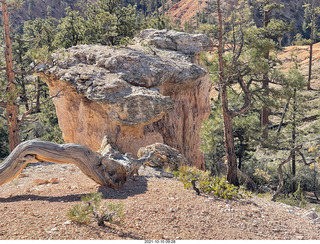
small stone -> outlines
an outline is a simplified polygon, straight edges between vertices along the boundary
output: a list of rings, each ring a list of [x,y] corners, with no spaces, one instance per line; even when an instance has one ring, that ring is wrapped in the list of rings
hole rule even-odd
[[[288,213],[295,214],[294,210],[292,209],[288,209],[286,210]]]
[[[257,225],[260,224],[260,222],[255,220],[253,222],[253,226],[255,227],[259,226]]]
[[[23,178],[28,177],[28,175],[23,173],[21,173],[18,178]]]
[[[117,236],[122,237],[124,236],[124,233],[122,231],[118,231],[117,234]]]
[[[310,221],[314,222],[312,223],[320,223],[320,217],[317,218]]]
[[[174,176],[174,174],[173,173],[165,172],[161,172],[160,175],[162,177],[169,178],[173,178]]]
[[[300,235],[296,237],[298,241],[299,240],[303,240],[304,238],[304,236]]]
[[[313,210],[310,211],[305,214],[305,216],[311,219],[315,219],[319,217],[317,213]]]
[[[35,179],[34,182],[35,185],[42,185],[47,184],[50,182],[47,180],[39,179]]]
[[[57,178],[51,178],[49,181],[49,183],[54,184],[58,184],[59,182]]]
[[[64,221],[63,225],[69,225],[73,222],[70,220],[69,220],[65,222]]]

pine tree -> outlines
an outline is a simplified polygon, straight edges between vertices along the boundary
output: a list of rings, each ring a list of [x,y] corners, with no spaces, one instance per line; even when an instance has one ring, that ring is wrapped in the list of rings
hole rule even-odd
[[[137,20],[136,11],[136,6],[132,6],[122,7],[121,2],[123,0],[100,0],[95,4],[89,4],[86,13],[85,43],[89,44],[98,43],[105,45],[118,45],[124,40],[129,38],[133,38],[137,28],[136,25]]]
[[[224,35],[224,29],[223,14],[220,0],[217,0],[218,22],[219,27],[218,34],[218,55],[217,59],[205,57],[203,61],[206,66],[210,69],[213,74],[217,74],[219,93],[223,118],[225,152],[225,156],[227,163],[227,178],[228,182],[239,187],[239,182],[237,174],[238,169],[236,153],[235,152],[235,146],[233,120],[236,117],[246,112],[251,107],[251,94],[249,88],[251,82],[249,76],[251,72],[244,55],[245,41],[244,43],[245,27],[250,24],[250,23],[248,14],[239,15],[239,10],[246,11],[247,1],[241,1],[239,7],[234,9],[230,19],[231,30],[229,35]],[[241,97],[242,103],[238,109],[230,105],[230,96],[228,95],[228,91],[234,84],[238,84],[239,88],[243,93]],[[224,45],[226,37],[229,37],[228,42],[232,44],[228,53],[225,52]]]
[[[316,2],[318,1],[310,0],[303,6],[305,9],[305,18],[310,20],[308,25],[307,23],[307,28],[310,28],[309,50],[309,60],[308,77],[307,90],[311,90],[312,69],[313,49],[313,45],[317,36],[317,31],[316,20],[320,15],[320,8],[319,3]]]
[[[4,38],[5,46],[4,50],[6,66],[6,88],[5,101],[1,101],[2,104],[6,111],[6,118],[8,126],[9,146],[11,151],[20,143],[19,137],[18,113],[17,96],[17,90],[15,82],[15,77],[13,60],[12,53],[12,43],[10,25],[10,21],[9,17],[10,11],[7,9],[12,6],[12,5],[6,1],[0,1],[2,5],[2,10],[4,30]],[[15,6],[15,2],[11,3]]]
[[[66,17],[60,19],[59,24],[57,27],[57,34],[55,35],[55,39],[53,43],[54,46],[58,48],[60,47],[64,48],[68,48],[74,46],[83,42],[85,38],[85,21],[84,19],[79,12],[80,11],[71,10],[71,8],[67,6],[66,11]]]
[[[9,146],[11,151],[19,144],[21,135],[21,129],[26,118],[31,114],[40,110],[40,105],[44,103],[41,99],[41,83],[38,78],[33,85],[34,79],[28,78],[33,71],[32,67],[35,67],[36,58],[45,58],[49,57],[49,51],[53,48],[52,43],[54,34],[50,33],[50,22],[52,18],[45,20],[38,19],[34,21],[27,22],[24,29],[26,34],[22,35],[18,34],[12,34],[10,29],[9,14],[13,12],[18,5],[18,1],[10,1],[10,5],[7,1],[0,1],[2,5],[3,18],[5,51],[4,55],[6,62],[6,78],[4,84],[5,92],[1,94],[0,101],[0,106],[5,109],[8,131]],[[24,105],[24,109],[19,105]],[[46,52],[42,52],[45,48]]]
[[[271,18],[272,11],[283,8],[283,5],[276,4],[274,0],[257,0],[263,13],[263,27],[261,27],[261,30],[264,35],[264,38],[267,39],[272,40],[274,33],[274,28],[270,28],[270,24],[272,23],[272,27],[273,27],[277,24],[283,26],[282,21],[277,21]],[[265,104],[262,109],[261,114],[261,121],[262,135],[265,140],[269,139],[268,138],[269,113],[269,109],[267,104]],[[263,75],[262,88],[265,92],[264,96],[269,96],[269,75],[268,68],[264,73]],[[269,61],[272,48],[271,48],[264,50],[264,57],[267,62]],[[285,29],[281,28],[280,28],[280,30],[276,33],[280,33],[281,36]]]

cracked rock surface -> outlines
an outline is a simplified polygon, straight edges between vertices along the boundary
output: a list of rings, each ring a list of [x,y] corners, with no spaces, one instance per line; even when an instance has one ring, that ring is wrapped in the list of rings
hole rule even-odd
[[[62,89],[64,95],[54,100],[60,127],[66,142],[79,143],[97,151],[104,136],[107,135],[118,148],[124,153],[129,152],[136,156],[139,148],[155,143],[164,143],[175,148],[185,156],[187,160],[199,168],[203,168],[204,161],[203,156],[199,149],[201,142],[199,134],[202,120],[208,117],[210,112],[209,92],[211,88],[207,71],[196,63],[200,53],[213,47],[212,41],[204,35],[194,35],[173,31],[148,29],[141,32],[137,37],[134,44],[127,47],[112,47],[96,45],[82,45],[59,51],[52,55],[53,65],[43,73],[48,77],[47,82],[52,96]]]

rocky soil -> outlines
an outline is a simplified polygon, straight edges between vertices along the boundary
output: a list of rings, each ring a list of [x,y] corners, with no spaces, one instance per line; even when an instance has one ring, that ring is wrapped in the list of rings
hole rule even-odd
[[[0,239],[4,240],[15,239],[51,239],[55,240],[70,239],[100,240],[105,239],[117,240],[128,239],[140,240],[151,239],[166,239],[170,240],[191,239],[223,239],[303,239],[307,240],[320,239],[320,227],[316,213],[311,211],[268,201],[268,200],[256,197],[240,200],[222,200],[212,196],[196,195],[194,191],[184,189],[182,183],[173,178],[162,178],[160,173],[150,168],[140,170],[140,176],[129,180],[121,190],[104,189],[88,178],[77,168],[73,165],[65,164],[39,164],[25,168],[19,178],[0,187],[0,210],[2,214],[0,226]],[[88,225],[74,223],[67,219],[67,212],[74,205],[80,202],[81,196],[99,191],[103,193],[103,202],[123,203],[124,207],[124,220],[122,225],[109,224],[105,227],[100,227],[94,222]]]

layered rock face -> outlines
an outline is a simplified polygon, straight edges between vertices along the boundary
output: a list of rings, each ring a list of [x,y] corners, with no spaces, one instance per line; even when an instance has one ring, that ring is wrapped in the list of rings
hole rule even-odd
[[[203,153],[199,150],[201,142],[199,134],[202,120],[208,117],[210,112],[209,97],[210,84],[208,75],[205,69],[196,64],[197,57],[201,52],[212,48],[212,41],[203,35],[191,35],[179,32],[163,30],[163,31],[150,29],[142,31],[135,41],[134,45],[122,48],[93,45],[82,45],[61,51],[53,55],[53,66],[45,71],[51,96],[62,90],[63,95],[54,99],[60,127],[66,143],[73,142],[87,146],[97,152],[105,135],[124,153],[129,152],[136,158],[139,148],[156,143],[164,143],[180,151],[190,163],[200,168],[204,167]]]

